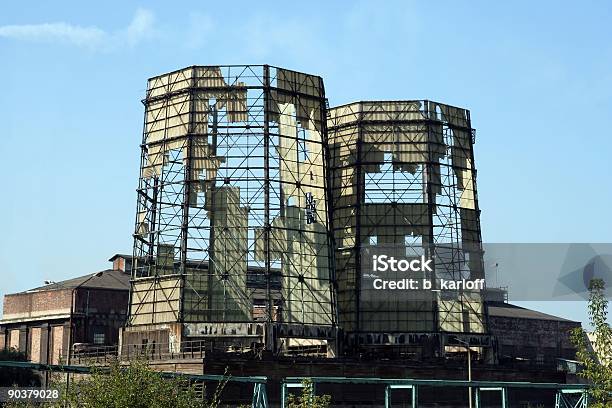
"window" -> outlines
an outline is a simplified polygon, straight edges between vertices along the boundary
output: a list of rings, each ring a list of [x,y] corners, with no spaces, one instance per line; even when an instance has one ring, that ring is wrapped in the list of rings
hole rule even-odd
[[[95,345],[101,345],[105,344],[105,334],[103,333],[96,332],[93,337],[93,341]]]

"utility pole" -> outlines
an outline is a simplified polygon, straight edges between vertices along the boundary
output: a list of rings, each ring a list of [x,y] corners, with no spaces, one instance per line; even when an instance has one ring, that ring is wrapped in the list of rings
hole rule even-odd
[[[471,360],[471,349],[468,343],[459,339],[455,336],[455,340],[459,343],[463,345],[467,350],[467,355],[468,377],[468,381],[471,383],[472,379]],[[471,384],[470,384],[468,388],[469,402],[469,408],[472,408],[473,404],[472,399],[472,388]]]

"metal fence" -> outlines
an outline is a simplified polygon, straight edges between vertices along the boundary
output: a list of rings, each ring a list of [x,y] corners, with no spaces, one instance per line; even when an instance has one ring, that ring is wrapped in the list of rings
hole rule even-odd
[[[176,372],[161,372],[164,377],[181,376],[193,382],[222,382],[252,385],[251,407],[256,408],[265,408],[273,406],[287,407],[287,400],[290,393],[301,394],[306,381],[312,382],[312,394],[325,394],[325,386],[334,385],[341,395],[344,391],[342,387],[355,386],[362,388],[373,386],[384,390],[384,395],[380,400],[371,394],[371,406],[390,408],[394,406],[410,407],[415,408],[421,406],[449,406],[431,402],[442,390],[454,388],[467,395],[468,389],[473,392],[472,400],[465,403],[471,407],[480,408],[493,406],[505,408],[519,406],[513,399],[514,395],[523,389],[550,394],[550,401],[546,401],[545,407],[566,408],[589,408],[588,384],[534,383],[526,382],[473,381],[451,380],[396,379],[365,377],[350,378],[346,377],[286,377],[280,381],[280,400],[274,404],[269,403],[267,386],[273,385],[266,376],[247,376],[241,377],[217,375],[191,374]],[[68,365],[51,365],[11,361],[0,361],[0,368],[5,367],[19,368],[50,372],[69,373],[85,375],[91,373],[91,368],[82,366]],[[484,395],[497,394],[497,405],[483,404]],[[332,405],[339,403],[337,395],[332,395]],[[399,396],[400,391],[409,392],[409,396]],[[429,401],[424,403],[422,396],[427,396]],[[424,390],[429,390],[427,394],[419,394]],[[451,405],[457,407],[463,405]]]
[[[148,360],[202,359],[209,353],[221,352],[225,353],[246,354],[256,354],[262,351],[252,347],[243,347],[235,346],[229,347],[217,346],[214,340],[198,340],[196,341],[187,341],[170,343],[125,344],[121,346],[116,346],[88,347],[82,350],[72,352],[69,361],[65,355],[61,357],[62,361],[68,361],[73,364],[105,363],[117,359],[123,360],[127,361],[136,357],[142,357]]]

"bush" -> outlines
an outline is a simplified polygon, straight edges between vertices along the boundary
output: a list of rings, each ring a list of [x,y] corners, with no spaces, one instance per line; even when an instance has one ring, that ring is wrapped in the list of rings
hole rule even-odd
[[[220,383],[215,393],[210,400],[204,400],[198,396],[195,386],[181,376],[166,378],[159,372],[152,370],[145,360],[132,360],[127,366],[121,365],[119,361],[112,362],[109,367],[104,369],[92,367],[92,374],[79,379],[74,379],[69,389],[64,391],[61,405],[71,407],[106,408],[121,408],[125,407],[140,408],[169,408],[173,407],[182,408],[217,408],[220,403],[220,394],[228,379]]]
[[[301,395],[297,397],[292,394],[289,395],[287,400],[288,408],[327,408],[330,406],[331,398],[329,395],[318,396],[314,394],[314,386],[312,380],[307,379],[302,382],[303,387]]]
[[[31,370],[22,368],[10,368],[4,367],[0,369],[0,387],[19,386],[25,387],[28,386],[40,386],[40,377]],[[28,360],[26,355],[12,349],[0,350],[0,361],[20,361],[27,362]]]
[[[592,383],[590,394],[593,403],[592,408],[608,408],[612,406],[612,330],[606,320],[608,301],[604,294],[604,282],[600,279],[595,279],[590,281],[589,315],[590,321],[594,329],[594,336],[596,344],[596,350],[591,349],[588,344],[586,334],[581,328],[573,329],[571,339],[577,349],[577,358],[582,366],[580,375]]]

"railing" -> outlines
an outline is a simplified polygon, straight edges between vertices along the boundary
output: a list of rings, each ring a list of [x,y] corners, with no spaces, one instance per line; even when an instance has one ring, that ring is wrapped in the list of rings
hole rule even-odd
[[[97,363],[105,363],[109,361],[117,358],[118,352],[118,346],[97,346],[93,347],[89,347],[83,350],[76,351],[72,351],[69,361],[66,356],[60,356],[60,360],[66,362],[70,361],[70,363],[78,364],[84,362],[94,361]]]
[[[194,374],[175,372],[161,371],[160,374],[166,378],[171,378],[179,376],[187,379],[192,383],[202,383],[208,381],[220,383],[225,382],[230,383],[249,384],[253,385],[252,397],[250,401],[251,408],[268,408],[268,403],[266,389],[267,377],[261,376],[251,376],[245,377],[241,376],[221,375]],[[0,361],[0,368],[7,367],[52,372],[80,374],[83,375],[91,374],[93,368],[76,365],[51,365],[27,362],[11,361]]]
[[[542,383],[518,382],[490,381],[474,381],[401,378],[397,379],[368,377],[286,377],[280,380],[280,401],[281,407],[285,407],[287,398],[292,391],[300,393],[306,380],[312,383],[311,392],[315,395],[324,384],[347,385],[372,385],[384,388],[384,407],[391,407],[393,403],[411,403],[412,407],[420,406],[419,391],[430,388],[445,389],[453,388],[465,397],[466,391],[470,388],[475,391],[474,400],[476,408],[482,407],[481,394],[486,393],[498,393],[501,400],[501,407],[509,408],[513,392],[518,389],[540,392],[546,390],[554,394],[554,401],[548,401],[557,408],[585,408],[589,406],[588,395],[588,385],[584,384]],[[269,406],[266,389],[266,385],[279,386],[276,382],[270,383],[266,377],[260,376],[251,376],[247,377],[182,373],[178,372],[160,372],[163,377],[172,377],[181,376],[193,382],[219,382],[226,381],[230,383],[253,384],[251,396],[249,401],[252,408],[265,408]],[[0,368],[8,367],[65,373],[90,374],[92,369],[88,367],[69,365],[50,365],[12,361],[0,361]],[[401,399],[407,399],[397,394],[397,390],[410,390],[411,394],[408,401]],[[370,406],[381,406],[379,397],[372,395]],[[338,395],[341,401],[344,393]],[[437,394],[430,392],[430,397]]]
[[[221,347],[212,340],[196,340],[173,343],[161,343],[131,344],[123,345],[120,354],[118,346],[90,346],[81,351],[73,351],[69,361],[65,356],[60,356],[60,361],[76,365],[105,364],[118,358],[123,361],[140,357],[151,361],[185,359],[202,359],[208,356],[223,354],[224,358],[241,357],[256,359],[261,359],[263,352],[263,348],[243,347]],[[495,366],[506,368],[556,371],[577,372],[561,366],[558,361],[538,362],[534,360],[526,360],[522,361],[506,360]],[[326,350],[318,346],[302,346],[287,350],[283,355],[289,358],[326,358]],[[465,357],[461,358],[448,358],[440,360],[425,362],[449,367],[465,366]],[[373,355],[371,356],[361,356],[357,361],[379,360],[380,356]],[[406,358],[402,360],[408,363],[421,364],[425,363],[416,359]],[[475,360],[471,363],[475,366],[490,366],[481,361]]]
[[[312,382],[311,392],[313,397],[317,392],[317,385],[328,384],[351,384],[355,385],[366,384],[385,386],[384,401],[384,408],[392,407],[392,396],[394,390],[410,390],[410,401],[400,401],[404,403],[410,403],[413,408],[419,407],[419,388],[426,387],[469,389],[475,390],[474,401],[475,407],[479,408],[483,406],[481,399],[482,393],[491,392],[499,393],[502,408],[509,408],[509,390],[519,389],[544,390],[549,390],[555,393],[555,408],[588,408],[588,385],[582,384],[538,383],[522,382],[484,381],[443,380],[433,379],[429,380],[417,379],[392,379],[368,377],[285,377],[281,383],[281,408],[286,408],[287,398],[292,389],[303,389],[305,380]],[[393,398],[395,402],[400,402]]]
[[[238,355],[248,355],[255,356],[261,353],[261,349],[249,347],[218,347],[213,340],[195,340],[172,343],[159,343],[125,344],[121,346],[121,353],[119,353],[119,346],[90,346],[82,350],[73,351],[69,360],[71,364],[93,364],[105,363],[118,358],[121,360],[129,360],[133,358],[141,357],[150,360],[196,359],[200,359],[205,357],[207,353],[222,353]],[[66,356],[62,356],[61,360],[67,362]]]

